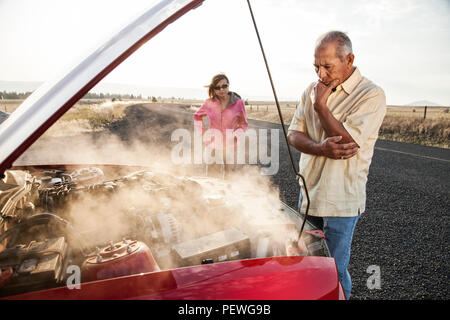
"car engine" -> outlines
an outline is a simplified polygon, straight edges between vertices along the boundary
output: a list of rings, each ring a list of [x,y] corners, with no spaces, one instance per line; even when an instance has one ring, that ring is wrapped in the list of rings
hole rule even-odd
[[[205,177],[197,177],[156,172],[144,167],[122,166],[96,166],[84,167],[69,165],[65,166],[18,167],[5,172],[4,178],[0,180],[0,297],[66,285],[74,266],[81,271],[81,282],[95,281],[145,272],[154,272],[182,267],[235,260],[277,256],[294,255],[289,247],[298,237],[302,220],[295,211],[280,201],[266,202],[268,196],[251,188],[235,190],[235,186],[228,181]],[[307,250],[299,255],[330,256],[324,237],[307,223],[302,238]]]

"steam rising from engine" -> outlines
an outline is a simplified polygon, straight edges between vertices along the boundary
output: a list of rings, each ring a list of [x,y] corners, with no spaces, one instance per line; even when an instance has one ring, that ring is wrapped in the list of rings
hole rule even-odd
[[[66,203],[63,214],[83,236],[78,238],[76,245],[89,250],[107,243],[125,238],[132,238],[152,243],[152,250],[163,250],[164,245],[173,244],[194,239],[232,227],[242,231],[257,242],[258,237],[271,238],[265,250],[260,248],[258,255],[280,255],[284,253],[282,248],[287,236],[295,240],[295,224],[279,215],[280,204],[278,189],[272,185],[267,176],[262,176],[256,166],[244,168],[236,173],[228,174],[226,180],[202,177],[204,173],[204,167],[173,165],[170,156],[170,145],[163,146],[152,143],[147,144],[138,139],[131,141],[122,141],[118,136],[102,134],[95,136],[81,136],[71,137],[69,141],[48,136],[40,140],[15,163],[24,164],[33,159],[32,164],[48,163],[65,164],[108,164],[139,165],[149,168],[132,175],[120,167],[114,172],[110,172],[103,182],[94,187],[90,186],[89,193],[78,189],[79,197],[73,197]],[[166,267],[174,267],[176,263],[166,261]],[[257,249],[256,243],[252,251],[255,257]]]
[[[175,165],[171,158],[171,131],[187,126],[186,117],[178,119],[166,105],[166,114],[140,116],[150,110],[141,105],[126,108],[127,117],[135,120],[113,124],[106,130],[84,134],[85,128],[72,121],[70,131],[76,135],[64,135],[59,131],[50,130],[14,163],[15,167],[24,166],[24,171],[12,171],[3,182],[6,189],[16,184],[24,196],[7,199],[13,191],[4,192],[2,202],[8,203],[9,231],[0,234],[0,243],[7,246],[5,250],[0,247],[0,268],[13,275],[4,292],[8,294],[49,287],[65,281],[65,271],[69,265],[81,266],[86,281],[201,264],[243,259],[290,255],[329,255],[323,236],[312,234],[302,237],[303,251],[296,250],[295,245],[302,222],[297,213],[279,200],[279,191],[257,166],[244,166],[235,171],[228,172],[225,179],[207,177],[204,165]],[[21,235],[9,243],[8,234],[14,235],[18,229]],[[28,287],[30,278],[38,279],[34,288]],[[307,223],[305,231],[312,229]],[[66,128],[61,123],[58,128]]]

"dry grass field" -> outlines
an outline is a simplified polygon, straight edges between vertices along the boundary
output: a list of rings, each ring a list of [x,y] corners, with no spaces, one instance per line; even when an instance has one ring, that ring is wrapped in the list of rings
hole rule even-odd
[[[380,138],[384,139],[445,148],[449,148],[450,132],[450,107],[428,107],[425,114],[425,107],[401,106],[388,106],[386,116],[380,130]],[[139,100],[117,101],[93,99],[82,99],[72,108],[50,129],[49,133],[57,135],[59,131],[76,133],[82,131],[100,130],[107,124],[120,119],[123,115],[124,109],[131,104],[142,103],[152,103],[148,100]],[[280,123],[277,109],[275,104],[262,101],[251,101],[245,106],[248,118],[276,123]],[[295,101],[280,102],[284,124],[289,125],[295,111],[296,105]],[[0,100],[0,111],[12,112],[23,100]],[[164,99],[164,103],[182,103],[191,104],[194,110],[203,102],[196,100],[176,100]]]
[[[445,148],[449,148],[450,142],[450,108],[446,107],[427,107],[426,112],[424,107],[407,107],[389,106],[387,114],[380,130],[380,137],[384,139],[418,144]]]
[[[0,100],[0,110],[5,112],[9,112],[9,113],[13,111],[21,104],[23,100],[15,99],[2,99],[4,100]]]
[[[449,148],[450,142],[450,108],[446,107],[428,107],[425,114],[425,107],[401,106],[388,106],[386,116],[380,129],[379,136],[383,139],[445,148]],[[274,104],[257,104],[253,103],[246,106],[247,115],[249,119],[261,120],[280,123],[277,110]],[[286,103],[280,103],[284,124],[289,125],[295,111],[295,102],[290,102]]]
[[[86,132],[99,131],[106,125],[122,118],[124,109],[131,104],[140,103],[140,100],[116,101],[96,99],[83,99],[78,102],[53,125],[44,135],[58,136],[62,135],[66,136]],[[0,100],[0,110],[7,112],[12,112],[21,104],[23,100]]]

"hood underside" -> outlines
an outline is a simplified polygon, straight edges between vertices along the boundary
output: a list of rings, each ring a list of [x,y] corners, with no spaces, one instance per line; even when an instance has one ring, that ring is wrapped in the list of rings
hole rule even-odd
[[[54,123],[103,78],[140,47],[160,32],[168,25],[176,20],[186,13],[202,4],[203,0],[165,0],[156,5],[127,26],[92,53],[85,59],[66,72],[61,72],[62,76],[44,84],[25,100],[0,126],[0,176],[7,169],[11,167],[14,161],[29,147]]]

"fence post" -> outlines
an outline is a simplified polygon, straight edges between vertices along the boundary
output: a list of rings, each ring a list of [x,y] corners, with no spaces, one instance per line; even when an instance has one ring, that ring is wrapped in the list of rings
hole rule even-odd
[[[427,106],[425,106],[424,111],[424,119],[426,119]]]

